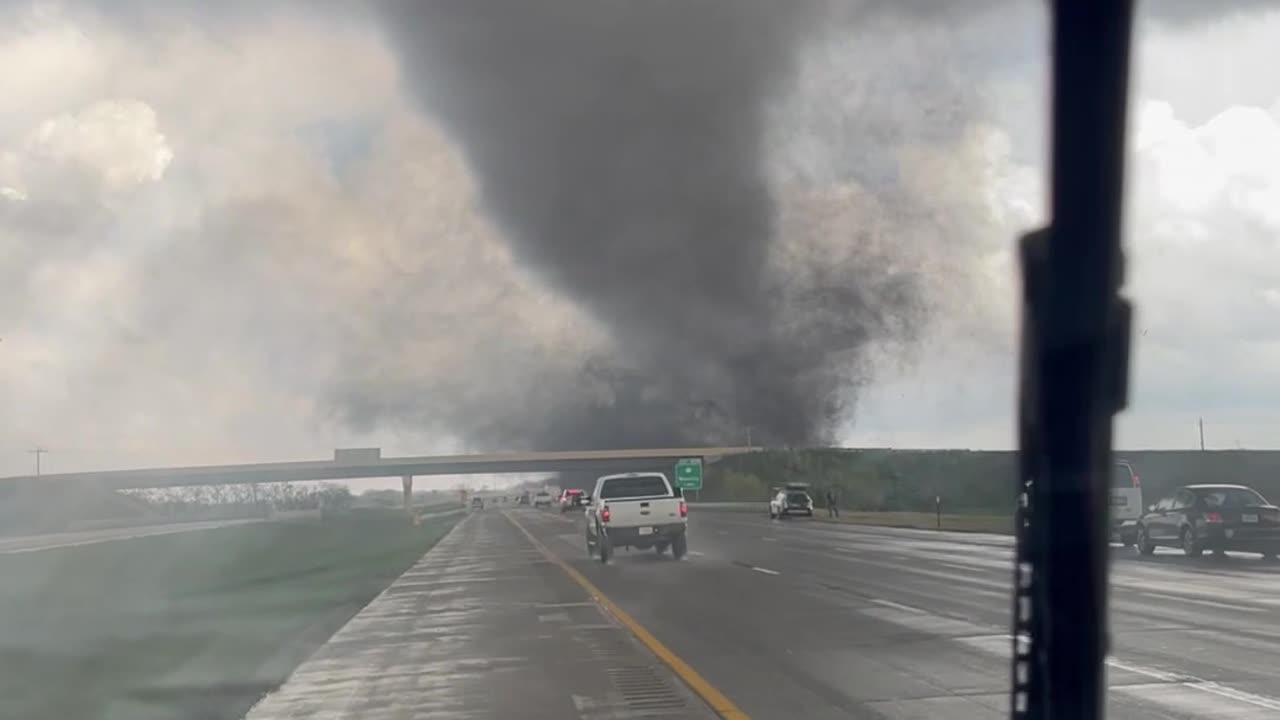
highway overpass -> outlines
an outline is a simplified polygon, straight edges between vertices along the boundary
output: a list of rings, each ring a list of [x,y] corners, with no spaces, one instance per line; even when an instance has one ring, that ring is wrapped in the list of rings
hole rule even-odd
[[[412,478],[416,476],[586,471],[604,473],[669,466],[682,458],[702,458],[706,464],[723,457],[760,449],[744,447],[693,447],[687,448],[557,451],[394,457],[383,457],[377,448],[337,450],[332,460],[134,469],[20,476],[0,478],[0,486],[30,483],[48,484],[53,483],[92,484],[113,489],[131,489],[204,485],[238,484],[390,477]]]

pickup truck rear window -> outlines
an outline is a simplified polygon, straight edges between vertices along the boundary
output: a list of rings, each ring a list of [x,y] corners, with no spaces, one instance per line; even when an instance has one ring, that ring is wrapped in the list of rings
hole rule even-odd
[[[605,499],[616,498],[665,496],[670,494],[666,483],[661,476],[640,476],[636,477],[610,479],[604,482],[600,492],[601,498]]]

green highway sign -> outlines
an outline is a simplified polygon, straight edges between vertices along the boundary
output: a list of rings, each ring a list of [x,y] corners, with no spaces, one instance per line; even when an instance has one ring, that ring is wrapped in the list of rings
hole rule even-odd
[[[675,486],[683,490],[700,490],[702,486],[702,458],[685,458],[677,461],[675,465]]]

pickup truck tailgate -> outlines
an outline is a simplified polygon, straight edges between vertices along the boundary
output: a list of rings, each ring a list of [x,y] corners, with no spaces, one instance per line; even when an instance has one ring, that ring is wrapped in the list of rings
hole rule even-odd
[[[605,501],[610,513],[609,527],[635,527],[649,525],[659,525],[682,522],[679,512],[680,499],[675,498],[619,498]]]

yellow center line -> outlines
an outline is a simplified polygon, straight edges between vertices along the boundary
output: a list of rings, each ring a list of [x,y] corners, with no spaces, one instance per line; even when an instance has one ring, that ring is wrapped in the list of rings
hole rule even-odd
[[[534,547],[540,551],[549,561],[557,565],[611,615],[626,627],[637,639],[660,659],[716,712],[723,720],[750,720],[749,716],[682,659],[660,641],[649,631],[601,591],[582,574],[551,551],[513,517],[504,510],[503,515],[525,535]]]

